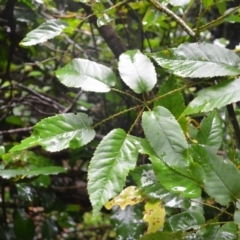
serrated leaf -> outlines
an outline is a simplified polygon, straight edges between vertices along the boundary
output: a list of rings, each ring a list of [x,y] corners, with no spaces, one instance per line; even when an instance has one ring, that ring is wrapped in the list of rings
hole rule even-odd
[[[160,200],[158,201],[149,201],[145,204],[144,209],[144,215],[143,220],[148,223],[148,226],[147,233],[152,233],[157,231],[163,227],[165,215],[166,215],[165,209]]]
[[[212,44],[206,43],[185,43],[176,48],[169,49],[156,53],[150,55],[158,64],[164,68],[168,69],[174,74],[183,77],[202,78],[206,78],[220,76],[235,76],[240,74],[240,57],[232,51]]]
[[[84,59],[76,58],[66,65],[56,71],[56,76],[60,82],[68,87],[81,88],[86,91],[101,92],[107,92],[111,90],[110,88],[116,84],[116,78],[114,74],[111,69],[107,67],[92,61]]]
[[[126,188],[119,194],[119,195],[115,197],[110,201],[109,201],[105,204],[105,208],[109,210],[112,209],[113,206],[118,205],[123,210],[129,205],[134,205],[143,201],[144,200],[144,196],[142,194],[136,186],[130,186]]]
[[[103,139],[98,146],[91,161],[89,166],[88,177],[88,191],[93,208],[93,212],[97,213],[107,201],[114,197],[123,189],[128,172],[134,168],[136,164],[138,154],[138,150],[130,136],[126,134],[124,130],[120,129],[114,129],[106,136]]]
[[[195,161],[202,167],[204,175],[200,176],[203,180],[204,186],[205,191],[218,202],[223,205],[227,205],[229,202],[240,198],[240,184],[239,186],[240,178],[240,173],[236,166],[230,161],[226,159],[222,159],[222,158],[216,155],[215,149],[198,145],[194,145],[191,150],[192,156],[194,161]]]
[[[17,177],[21,177],[25,172],[25,170],[21,169],[1,169],[0,172],[0,177],[4,179],[9,179]]]
[[[207,116],[207,117],[202,120],[199,131],[196,137],[196,141],[197,140],[199,144],[203,144],[209,146],[216,147],[214,148],[219,149],[222,143],[223,137],[222,123],[221,119],[218,114],[217,111],[214,111]]]
[[[49,39],[54,38],[54,37],[59,35],[64,29],[68,27],[68,24],[64,21],[57,19],[52,19],[47,21],[42,24],[37,28],[27,34],[26,36],[20,43],[21,46],[30,46],[45,42]]]
[[[132,240],[139,239],[139,238],[143,233],[145,229],[145,225],[143,221],[142,220],[142,207],[137,205],[132,205],[134,206],[128,206],[123,210],[122,211],[119,207],[115,206],[112,211],[111,220],[113,228],[116,233],[117,237],[117,239]]]
[[[34,131],[32,135],[28,138],[22,141],[21,144],[14,146],[9,152],[18,151],[40,144],[45,150],[52,152],[62,150],[69,147],[74,149],[82,146],[86,144],[92,140],[95,135],[95,131],[91,127],[92,123],[92,119],[88,115],[84,113],[72,114],[74,113],[69,113],[63,114],[56,115],[52,117],[46,118],[42,120],[34,126]]]
[[[120,55],[118,68],[120,75],[122,79],[134,92],[139,93],[147,92],[151,91],[157,82],[157,78],[154,66],[153,64],[148,57],[143,54],[138,50],[130,50]]]
[[[186,231],[190,229],[195,229],[199,228],[199,226],[205,223],[205,220],[203,215],[202,212],[189,210],[191,211],[187,211],[177,214],[176,214],[168,218],[166,221],[164,229],[167,231]]]
[[[189,161],[185,160],[186,150],[189,148],[182,130],[179,124],[172,114],[165,107],[158,106],[153,109],[153,111],[144,112],[142,118],[142,124],[145,135],[151,146],[156,153],[159,158],[163,161],[169,166],[173,168],[181,169],[185,169]]]
[[[192,101],[189,104],[183,113],[184,116],[196,113],[203,112],[207,112],[211,111],[215,108],[220,108],[229,104],[233,102],[236,102],[240,100],[240,78],[232,80],[227,80],[221,83],[214,86],[212,86],[203,90],[199,92],[197,97]]]
[[[185,176],[180,173],[175,171],[162,162],[160,159],[157,159],[152,156],[149,157],[153,164],[153,168],[157,178],[164,187],[173,193],[178,194],[179,194],[184,197],[191,198],[196,198],[200,196],[201,196],[201,189],[198,183],[196,182],[191,178],[187,176]]]
[[[132,171],[131,170],[131,175],[134,180],[137,184],[137,185],[141,190],[147,198],[154,200],[155,199],[159,199],[163,202],[165,207],[178,208],[188,208],[190,207],[190,203],[189,199],[184,198],[177,194],[171,192],[164,187],[163,186],[157,179],[154,173],[152,166],[152,165],[147,164],[149,165],[144,165],[137,167]]]

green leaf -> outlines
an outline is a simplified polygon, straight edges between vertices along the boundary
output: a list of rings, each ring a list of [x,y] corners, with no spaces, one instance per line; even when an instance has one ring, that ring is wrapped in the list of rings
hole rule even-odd
[[[66,169],[62,167],[56,166],[48,166],[46,167],[39,167],[33,168],[29,170],[24,173],[24,177],[26,177],[30,178],[35,176],[44,175],[53,175],[61,173],[65,173],[66,171]]]
[[[93,208],[94,214],[98,212],[107,201],[118,194],[123,189],[128,172],[135,167],[138,155],[138,149],[134,143],[133,139],[128,135],[121,129],[114,129],[106,136],[103,139],[98,146],[90,163],[88,174],[88,191]]]
[[[214,111],[207,116],[207,117],[202,120],[199,131],[196,137],[196,141],[197,140],[199,144],[201,144],[214,147],[217,149],[219,149],[222,144],[223,136],[222,123],[221,119],[218,114],[217,111]]]
[[[157,78],[154,66],[153,64],[148,57],[143,54],[138,50],[130,50],[120,55],[119,62],[119,63],[118,67],[120,75],[122,79],[134,92],[138,93],[147,92],[151,91],[157,82]]]
[[[137,185],[148,199],[161,199],[161,201],[163,201],[165,207],[178,208],[188,208],[190,207],[190,203],[188,199],[181,197],[179,194],[173,193],[167,190],[158,180],[155,175],[153,170],[152,165],[144,165],[137,167],[130,173]]]
[[[153,109],[153,111],[144,112],[142,119],[142,124],[145,135],[151,146],[156,153],[159,158],[163,161],[169,166],[173,168],[184,169],[188,166],[188,161],[184,159],[186,158],[186,152],[188,148],[188,145],[182,130],[179,124],[169,110],[163,107],[158,106]]]
[[[213,44],[205,43],[185,43],[176,48],[169,49],[156,53],[150,55],[158,64],[164,68],[168,69],[174,74],[182,77],[203,78],[221,76],[235,76],[240,74],[240,59],[237,54],[230,50],[217,46]]]
[[[30,46],[45,42],[49,39],[53,38],[56,36],[60,35],[63,30],[68,27],[68,24],[64,21],[57,19],[52,19],[47,21],[42,24],[37,28],[27,34],[26,36],[20,43],[21,46]]]
[[[30,240],[34,239],[35,233],[35,226],[33,220],[27,216],[23,209],[17,209],[14,218],[14,227],[13,225],[14,232],[18,239]]]
[[[142,209],[137,205],[133,205],[135,206],[128,206],[123,210],[122,210],[118,207],[114,207],[112,211],[111,221],[113,226],[114,231],[116,232],[117,238],[118,239],[130,240],[137,239],[141,236],[144,231],[145,227],[145,225],[142,220]]]
[[[9,179],[17,177],[20,177],[26,172],[22,169],[14,169],[16,170],[8,169],[4,169],[0,170],[0,177],[4,179]]]
[[[84,91],[103,92],[107,92],[111,90],[110,88],[116,84],[116,78],[113,72],[110,68],[89,60],[84,59],[76,58],[66,65],[56,71],[56,76],[60,82],[68,87],[82,88]]]
[[[177,214],[176,214],[168,218],[165,223],[165,228],[164,226],[165,231],[185,231],[191,229],[195,229],[199,227],[201,225],[205,223],[205,220],[203,215],[202,212],[190,210],[191,211],[187,211]]]
[[[198,177],[201,177],[204,184],[204,188],[206,192],[218,202],[223,205],[227,205],[231,201],[240,198],[240,184],[239,186],[240,178],[240,173],[236,166],[230,161],[226,159],[222,159],[222,158],[216,155],[215,150],[209,147],[205,147],[198,145],[193,145],[191,151],[193,160],[197,162],[203,169],[204,175]]]
[[[227,80],[221,83],[202,90],[199,92],[197,97],[192,101],[189,104],[183,113],[184,116],[196,113],[203,112],[207,112],[211,111],[215,108],[220,108],[229,104],[233,102],[236,102],[240,100],[240,78],[232,80]]]
[[[143,18],[142,22],[144,31],[146,31],[151,25],[155,24],[158,19],[160,15],[160,12],[156,9],[151,6],[150,6],[146,12]]]
[[[180,232],[176,233],[164,232],[155,232],[157,233],[153,233],[145,235],[138,240],[161,240],[159,239],[166,240],[175,240],[183,238],[181,237],[181,233]]]
[[[28,138],[22,141],[21,144],[14,146],[9,152],[18,151],[40,144],[45,150],[52,152],[62,150],[69,147],[74,149],[82,146],[86,144],[92,140],[95,135],[95,131],[91,127],[92,123],[92,119],[84,113],[72,114],[74,113],[69,113],[65,114],[62,114],[47,118],[42,120],[34,126],[34,131],[32,135]]]
[[[198,183],[194,181],[194,180],[187,176],[185,176],[175,171],[162,162],[160,159],[157,159],[152,156],[149,157],[153,164],[153,168],[157,178],[164,187],[173,193],[178,194],[179,194],[184,197],[191,198],[196,198],[200,196],[201,196],[201,189]]]
[[[209,8],[212,4],[213,6],[214,0],[203,0],[203,4],[205,8]]]
[[[216,234],[214,239],[221,240],[236,240],[237,238],[237,228],[236,224],[232,222],[229,222],[225,224],[218,230],[217,234]]]

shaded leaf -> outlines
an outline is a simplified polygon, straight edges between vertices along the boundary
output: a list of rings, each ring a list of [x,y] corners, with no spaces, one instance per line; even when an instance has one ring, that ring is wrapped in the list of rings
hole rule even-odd
[[[118,207],[117,206],[113,208],[112,213],[111,220],[113,227],[113,228],[116,233],[118,239],[131,240],[139,239],[139,238],[143,233],[145,229],[145,225],[142,220],[142,207],[141,209],[138,205],[134,205],[132,206],[128,206],[123,210],[122,210]]]
[[[107,201],[118,194],[124,187],[126,178],[128,174],[129,170],[134,169],[137,159],[138,154],[138,150],[130,136],[125,133],[123,129],[114,129],[107,135],[103,139],[98,146],[91,161],[89,166],[88,177],[88,191],[93,208],[93,212],[97,213]]]
[[[152,165],[144,165],[137,167],[132,171],[131,170],[131,175],[134,180],[137,184],[137,185],[141,190],[144,194],[147,197],[151,199],[159,199],[163,202],[165,207],[178,208],[189,208],[190,206],[190,201],[187,199],[182,197],[178,194],[173,193],[166,189],[158,180],[155,175],[153,170]]]
[[[74,149],[82,146],[86,144],[92,140],[95,135],[95,131],[91,127],[92,123],[92,119],[84,113],[72,114],[74,113],[69,113],[65,114],[62,114],[47,118],[42,120],[34,126],[34,131],[32,135],[28,138],[22,141],[21,144],[14,146],[9,152],[18,151],[40,144],[45,150],[52,152],[62,150],[69,147]]]
[[[130,50],[120,55],[118,68],[120,75],[122,79],[134,92],[138,93],[147,92],[151,91],[157,82],[157,78],[154,66],[153,64],[148,57],[144,55],[138,50]]]
[[[188,115],[201,112],[207,112],[211,111],[215,108],[220,108],[229,104],[233,102],[236,102],[240,100],[240,78],[232,80],[227,80],[219,84],[205,89],[199,92],[197,97],[195,97],[193,101],[191,101],[183,113],[183,115]]]
[[[220,228],[215,236],[215,239],[220,240],[236,240],[237,238],[237,228],[236,224],[232,222],[229,222],[225,224]]]
[[[185,231],[191,229],[195,229],[199,227],[201,225],[205,223],[205,220],[203,215],[202,212],[196,211],[186,211],[181,213],[173,215],[166,220],[164,228],[165,231]]]
[[[81,88],[85,91],[102,92],[106,92],[110,91],[110,87],[114,86],[116,83],[116,78],[114,74],[111,69],[105,66],[89,60],[84,59],[76,58],[66,65],[56,71],[56,76],[60,82],[68,87]]]
[[[223,205],[227,205],[231,201],[240,198],[240,184],[239,186],[240,178],[240,173],[236,166],[230,161],[226,159],[222,159],[222,158],[216,155],[215,150],[208,147],[204,147],[199,145],[193,145],[191,151],[194,162],[195,160],[203,169],[204,175],[200,176],[204,184],[204,188],[206,192],[218,202]]]
[[[160,12],[156,9],[151,6],[150,6],[146,12],[144,16],[142,21],[143,29],[146,31],[151,25],[155,24],[158,19],[160,15]]]
[[[53,175],[61,173],[65,173],[66,171],[66,169],[62,167],[58,166],[48,166],[44,167],[38,167],[28,170],[25,174],[24,172],[24,177],[28,177],[29,178],[40,175]]]
[[[152,233],[157,231],[163,227],[165,215],[166,214],[165,209],[160,200],[158,201],[154,200],[156,201],[149,201],[145,204],[144,209],[145,210],[144,213],[143,220],[148,223],[148,226],[147,233]]]
[[[186,166],[188,166],[188,162],[185,157],[188,146],[185,137],[181,128],[179,124],[169,110],[163,107],[158,106],[153,109],[153,111],[144,112],[142,118],[142,124],[145,135],[151,146],[156,153],[159,158],[163,161],[169,166],[173,168],[181,169],[185,169]]]
[[[27,34],[26,36],[20,43],[21,46],[30,46],[45,42],[49,39],[53,38],[56,36],[60,35],[63,30],[68,27],[68,24],[64,21],[57,19],[52,19],[47,21],[42,24],[37,28]]]
[[[240,59],[237,54],[230,50],[217,46],[213,44],[205,43],[185,43],[176,48],[169,49],[156,53],[150,55],[158,64],[164,68],[168,69],[174,74],[182,77],[203,78],[213,77],[220,76],[235,76],[240,74]]]
[[[121,210],[123,210],[125,209],[127,205],[134,205],[144,200],[144,198],[142,194],[136,186],[129,186],[123,190],[119,195],[115,197],[104,205],[108,210],[112,209],[112,207],[116,205],[120,206]]]
[[[207,116],[207,117],[202,120],[199,131],[196,137],[196,141],[197,140],[199,144],[203,144],[209,146],[216,147],[214,148],[219,149],[222,143],[223,137],[222,123],[221,119],[218,114],[217,111],[214,111]]]
[[[157,233],[153,233],[145,235],[138,240],[161,240],[159,239],[166,240],[174,240],[181,239],[181,233],[179,232],[174,233],[166,232],[155,232]]]

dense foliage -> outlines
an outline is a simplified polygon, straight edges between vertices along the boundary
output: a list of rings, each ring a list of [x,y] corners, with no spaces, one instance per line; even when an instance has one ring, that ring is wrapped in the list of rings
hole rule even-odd
[[[204,240],[215,239],[231,240],[239,238],[240,222],[240,152],[239,107],[237,103],[240,99],[240,59],[238,55],[240,2],[234,1],[193,0],[135,1],[89,1],[7,0],[1,3],[0,20],[0,81],[1,101],[0,132],[1,136],[0,153],[1,158],[0,171],[1,195],[0,222],[0,239],[131,239],[154,240],[195,239]]]

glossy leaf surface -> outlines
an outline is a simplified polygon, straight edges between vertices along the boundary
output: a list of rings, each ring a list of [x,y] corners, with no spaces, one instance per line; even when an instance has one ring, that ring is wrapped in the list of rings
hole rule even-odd
[[[207,117],[202,120],[199,131],[196,137],[196,141],[197,140],[199,144],[201,144],[214,147],[217,149],[219,149],[222,143],[223,137],[222,123],[221,119],[218,114],[217,111],[214,111],[207,116]]]
[[[139,239],[142,240],[158,240],[162,239],[167,240],[174,240],[181,239],[181,234],[180,232],[176,233],[164,232],[155,232],[157,233],[152,233],[145,235]]]
[[[189,104],[183,113],[183,115],[188,115],[201,112],[207,112],[211,111],[215,108],[220,108],[229,104],[233,102],[236,102],[240,100],[240,78],[236,79],[223,81],[223,82],[219,84],[205,89],[199,92],[197,97],[192,101]]]
[[[94,213],[98,212],[106,202],[117,195],[123,189],[129,170],[134,169],[137,159],[138,154],[138,150],[130,136],[126,134],[124,130],[120,129],[114,129],[106,136],[103,139],[98,146],[90,163],[88,174],[88,191],[93,208]]]
[[[52,117],[46,118],[42,120],[34,126],[34,131],[31,137],[23,140],[20,145],[17,145],[9,151],[19,151],[36,145],[40,145],[46,150],[52,152],[58,151],[62,150],[66,148],[78,148],[86,144],[92,140],[95,135],[95,131],[91,127],[92,123],[92,119],[84,113],[73,114],[73,113],[64,114],[56,115]]]
[[[185,43],[176,48],[169,49],[150,55],[160,66],[169,70],[174,74],[182,77],[203,78],[213,77],[220,76],[235,76],[240,74],[240,70],[239,66],[240,62],[240,57],[232,51],[226,49],[213,44],[205,43]]]
[[[122,79],[134,92],[138,93],[147,92],[151,91],[157,82],[157,78],[154,66],[153,64],[148,57],[144,55],[138,50],[130,50],[120,55],[119,62],[119,63],[118,67],[120,75]]]
[[[52,19],[47,21],[42,24],[37,28],[27,34],[26,36],[20,43],[21,46],[30,46],[45,42],[49,39],[54,38],[54,37],[59,35],[64,29],[68,27],[68,24],[64,21],[57,19]]]
[[[188,145],[182,130],[179,124],[172,114],[166,108],[158,106],[153,109],[153,111],[144,112],[142,119],[142,124],[145,135],[151,146],[156,153],[159,158],[163,161],[169,166],[173,168],[185,168],[189,163],[185,160],[185,156]]]
[[[239,186],[240,178],[240,173],[236,166],[230,161],[226,159],[226,160],[216,155],[215,150],[213,149],[197,145],[192,147],[192,151],[193,160],[196,161],[202,168],[205,175],[201,176],[204,184],[205,191],[218,202],[223,205],[227,205],[232,200],[240,198],[240,184]]]
[[[113,225],[113,228],[116,233],[118,239],[130,240],[137,239],[141,236],[144,231],[145,227],[145,225],[142,219],[143,217],[142,213],[142,209],[137,205],[133,205],[135,206],[128,206],[123,210],[122,210],[118,207],[115,206],[112,211],[111,221]]]
[[[204,217],[201,212],[197,211],[186,211],[181,213],[180,213],[172,216],[167,219],[165,224],[164,229],[170,231],[185,231],[189,229],[196,228],[205,223],[205,221]]]
[[[88,60],[79,58],[75,58],[69,63],[56,71],[56,76],[60,82],[68,87],[81,88],[85,91],[102,92],[107,92],[111,90],[109,89],[116,84],[116,78],[112,70],[105,66],[95,62]]]

